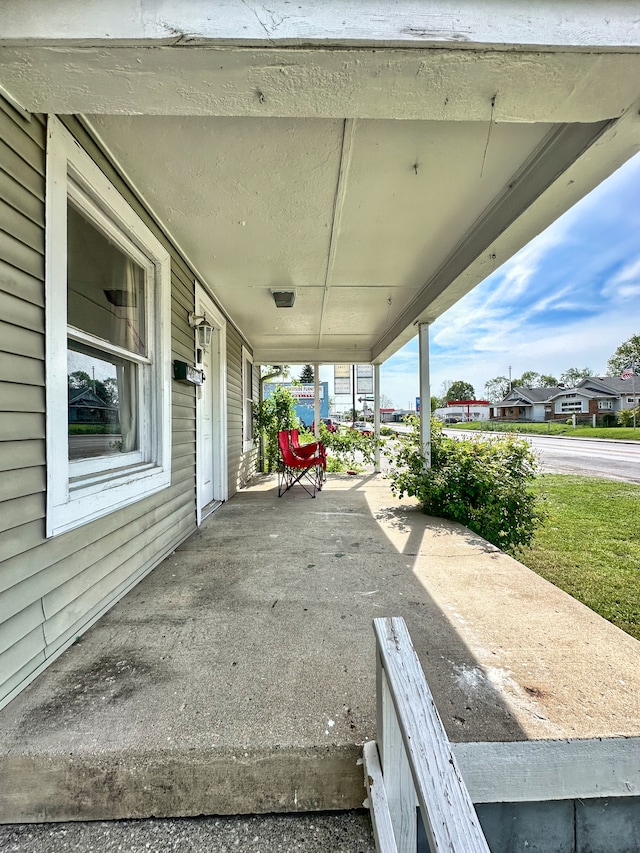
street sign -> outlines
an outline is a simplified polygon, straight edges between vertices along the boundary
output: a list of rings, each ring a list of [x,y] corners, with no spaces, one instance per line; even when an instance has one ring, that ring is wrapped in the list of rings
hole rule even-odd
[[[334,395],[346,395],[351,394],[351,365],[347,364],[336,364],[334,367]]]
[[[360,364],[356,366],[357,383],[356,381],[357,388],[356,389],[358,394],[366,395],[370,395],[374,393],[374,389],[373,385],[374,379],[374,369],[372,364]]]

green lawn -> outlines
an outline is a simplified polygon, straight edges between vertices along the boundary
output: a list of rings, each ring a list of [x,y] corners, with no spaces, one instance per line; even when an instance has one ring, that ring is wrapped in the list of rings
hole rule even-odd
[[[472,423],[446,424],[447,429],[479,430],[483,431],[514,432],[528,434],[539,434],[569,437],[610,438],[608,439],[636,440],[640,441],[640,423],[635,430],[631,427],[612,427],[608,428],[600,427],[594,428],[590,426],[579,426],[574,429],[571,425],[563,422],[528,423],[518,423],[500,422],[496,423],[484,422],[470,422]]]
[[[544,498],[549,516],[545,525],[540,528],[532,546],[519,553],[518,559],[537,573],[573,596],[632,636],[640,638],[640,485],[586,477],[548,474],[537,477],[534,487]]]

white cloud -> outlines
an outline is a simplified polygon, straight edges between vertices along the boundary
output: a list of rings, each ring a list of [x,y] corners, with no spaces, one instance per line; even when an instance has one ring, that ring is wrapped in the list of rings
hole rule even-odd
[[[602,291],[603,297],[611,299],[619,299],[626,300],[640,296],[640,257],[624,266],[613,278],[608,281]]]

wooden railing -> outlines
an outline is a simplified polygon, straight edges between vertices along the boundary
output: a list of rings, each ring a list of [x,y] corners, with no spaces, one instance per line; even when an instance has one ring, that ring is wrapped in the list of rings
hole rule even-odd
[[[467,789],[460,772],[403,619],[399,618],[374,619],[377,648],[377,742],[366,742],[364,749],[364,773],[377,850],[381,853],[415,853],[417,846],[417,805],[420,811],[431,853],[490,853]]]

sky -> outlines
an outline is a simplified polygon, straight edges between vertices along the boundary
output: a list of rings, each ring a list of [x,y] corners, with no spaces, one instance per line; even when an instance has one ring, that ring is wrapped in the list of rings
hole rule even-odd
[[[640,154],[634,157],[434,322],[430,330],[431,395],[442,396],[444,383],[463,379],[473,385],[477,398],[485,398],[484,382],[497,376],[509,376],[509,365],[514,379],[528,369],[557,377],[570,367],[589,368],[597,375],[606,375],[606,363],[621,342],[640,332]],[[381,393],[390,398],[397,409],[413,407],[419,390],[418,367],[418,341],[416,337],[381,366]],[[321,368],[321,379],[333,377],[330,369]]]

